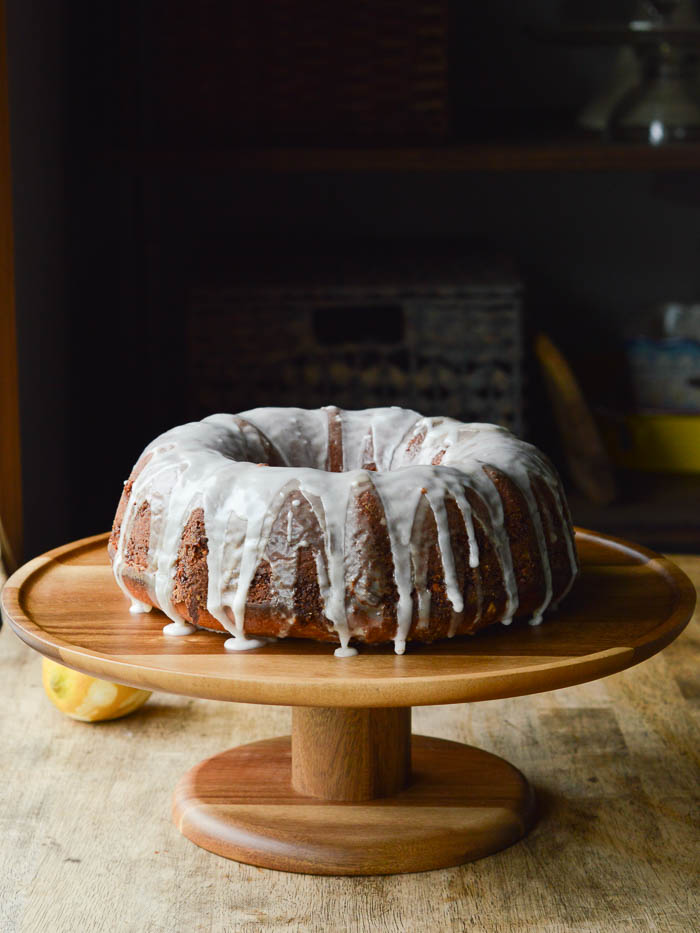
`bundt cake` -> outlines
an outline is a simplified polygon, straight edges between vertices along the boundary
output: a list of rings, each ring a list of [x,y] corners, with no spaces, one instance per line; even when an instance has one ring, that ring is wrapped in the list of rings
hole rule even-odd
[[[182,635],[198,627],[231,633],[227,648],[255,647],[266,637],[297,637],[339,643],[338,655],[355,653],[349,642],[374,644],[393,641],[397,653],[403,653],[407,641],[425,642],[474,632],[488,625],[528,615],[536,625],[546,608],[566,595],[578,570],[572,527],[560,481],[545,455],[502,428],[488,424],[466,424],[395,407],[353,411],[327,409],[261,408],[234,415],[218,414],[166,431],[146,448],[125,484],[109,543],[114,576],[137,612],[160,608],[173,622],[164,631]]]

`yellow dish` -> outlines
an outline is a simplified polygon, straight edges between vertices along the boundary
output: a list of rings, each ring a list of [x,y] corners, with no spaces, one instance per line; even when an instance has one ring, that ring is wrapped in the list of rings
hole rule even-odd
[[[616,465],[624,468],[644,471],[682,473],[700,473],[700,414],[648,412],[629,414],[615,414],[608,412],[598,412],[598,418],[602,435],[611,458]]]

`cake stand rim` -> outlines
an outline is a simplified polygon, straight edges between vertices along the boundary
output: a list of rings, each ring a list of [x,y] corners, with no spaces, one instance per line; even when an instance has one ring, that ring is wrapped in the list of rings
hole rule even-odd
[[[532,664],[504,671],[443,673],[412,677],[395,673],[362,681],[361,670],[350,671],[352,678],[337,681],[310,676],[272,676],[232,679],[205,673],[150,667],[141,655],[137,664],[126,656],[108,654],[72,644],[46,631],[23,611],[21,602],[22,588],[68,553],[85,550],[107,541],[109,533],[93,535],[54,548],[30,560],[11,575],[0,595],[2,617],[21,639],[36,651],[71,668],[105,679],[149,689],[200,698],[273,705],[345,707],[395,707],[470,702],[538,693],[591,681],[634,666],[663,649],[681,633],[693,615],[696,599],[695,587],[685,573],[669,558],[628,540],[577,527],[576,536],[587,537],[612,548],[645,558],[645,563],[661,576],[677,598],[672,612],[639,644],[624,644],[582,655]],[[410,650],[400,661],[410,659]],[[211,637],[220,638],[220,634],[211,632]],[[283,640],[275,649],[285,646]]]

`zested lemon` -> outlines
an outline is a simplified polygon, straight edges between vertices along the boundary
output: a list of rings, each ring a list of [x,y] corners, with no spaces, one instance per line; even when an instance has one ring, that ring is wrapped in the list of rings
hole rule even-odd
[[[150,696],[151,692],[98,679],[75,671],[45,657],[42,663],[42,680],[45,691],[52,703],[60,710],[74,719],[91,722],[114,719],[127,715],[142,706]]]

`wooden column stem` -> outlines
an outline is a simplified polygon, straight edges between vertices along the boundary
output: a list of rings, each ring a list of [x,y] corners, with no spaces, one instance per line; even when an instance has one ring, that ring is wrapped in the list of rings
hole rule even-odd
[[[300,794],[338,801],[361,801],[394,795],[407,786],[410,778],[411,732],[411,708],[332,708],[294,707],[292,725],[292,785]]]

